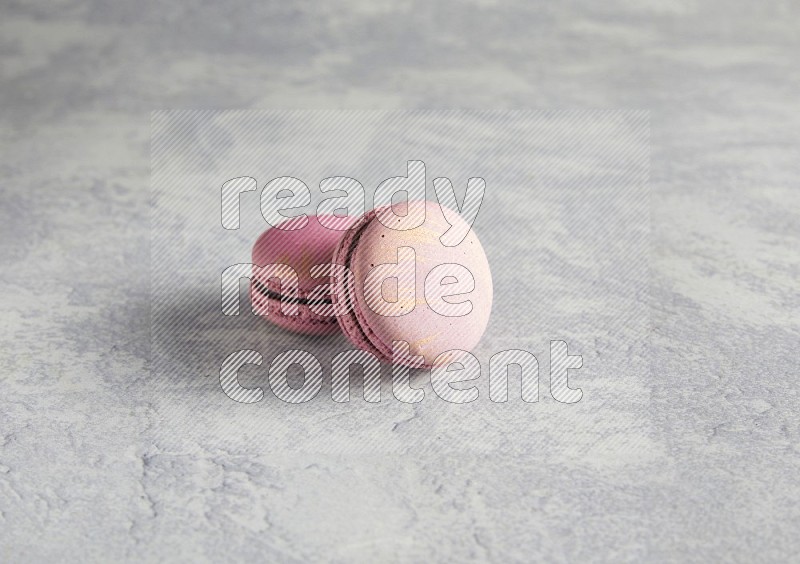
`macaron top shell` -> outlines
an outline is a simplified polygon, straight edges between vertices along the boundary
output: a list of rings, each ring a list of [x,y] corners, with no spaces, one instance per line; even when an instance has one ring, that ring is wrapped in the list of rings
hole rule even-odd
[[[352,313],[339,318],[339,323],[350,339],[385,362],[392,362],[392,342],[398,340],[407,341],[410,355],[423,356],[423,366],[430,367],[441,353],[452,349],[470,350],[478,343],[487,326],[491,310],[493,290],[490,269],[485,253],[476,235],[471,229],[461,243],[452,247],[445,246],[439,238],[451,227],[437,202],[411,202],[408,206],[425,206],[425,222],[415,229],[399,230],[390,228],[394,217],[389,206],[372,211],[355,224],[337,247],[335,261],[347,265],[353,274],[354,286],[347,287],[337,280],[336,295],[344,294],[353,302]],[[447,218],[466,232],[469,228],[454,211]]]
[[[298,274],[298,288],[300,296],[304,296],[321,284],[329,282],[326,277],[312,277],[310,268],[319,264],[330,264],[337,244],[345,231],[356,219],[351,217],[323,216],[326,225],[336,225],[339,229],[330,229],[321,224],[319,216],[309,215],[307,219],[302,216],[289,219],[278,225],[267,230],[259,236],[252,250],[252,261],[254,265],[261,266],[272,264],[284,264],[293,268]],[[280,285],[273,279],[259,281],[275,291],[279,291]]]

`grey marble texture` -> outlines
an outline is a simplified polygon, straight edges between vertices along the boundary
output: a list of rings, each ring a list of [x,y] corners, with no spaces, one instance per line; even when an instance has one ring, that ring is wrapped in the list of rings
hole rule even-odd
[[[800,34],[797,2],[680,1],[470,2],[241,2],[4,2],[0,6],[0,331],[0,562],[214,561],[337,562],[530,561],[783,562],[800,560],[797,352],[800,347],[800,154]],[[650,375],[606,402],[591,402],[590,387],[580,404],[531,412],[531,421],[461,411],[395,404],[369,422],[396,436],[388,449],[357,445],[358,422],[345,405],[322,418],[312,410],[285,411],[279,419],[264,403],[225,419],[231,402],[200,381],[153,382],[149,368],[149,111],[173,108],[619,108],[651,111]],[[455,429],[499,438],[492,447],[415,448],[414,438]],[[325,430],[333,428],[354,434],[353,447],[344,452],[325,451]],[[518,440],[532,428],[557,437],[561,425],[576,441]]]

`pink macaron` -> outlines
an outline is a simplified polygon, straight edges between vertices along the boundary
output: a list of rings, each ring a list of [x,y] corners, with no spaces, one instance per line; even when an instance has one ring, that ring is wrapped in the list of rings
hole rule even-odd
[[[338,332],[339,328],[331,303],[331,276],[315,271],[314,266],[331,264],[334,251],[345,230],[354,222],[356,218],[311,215],[292,218],[267,230],[256,240],[252,252],[252,261],[255,266],[250,291],[254,311],[269,321],[288,330],[311,335],[323,335]],[[284,265],[296,271],[296,286],[274,276],[269,277],[261,268],[268,265]],[[285,273],[287,269],[278,269],[279,274]]]
[[[385,206],[365,214],[340,238],[332,260],[348,268],[353,278],[339,277],[333,280],[334,294],[348,303],[349,312],[336,318],[344,333],[357,347],[372,353],[382,361],[429,368],[435,364],[448,362],[449,355],[441,354],[451,350],[470,350],[477,345],[487,326],[491,310],[493,290],[488,260],[478,238],[458,214],[449,210],[446,218],[439,203],[430,201],[414,201],[405,206]],[[418,214],[424,210],[425,221],[418,227],[401,230],[402,222],[398,216],[410,216],[412,211]],[[445,246],[440,238],[452,226],[467,235],[455,246]],[[393,358],[394,341],[404,341],[408,344],[407,357]]]

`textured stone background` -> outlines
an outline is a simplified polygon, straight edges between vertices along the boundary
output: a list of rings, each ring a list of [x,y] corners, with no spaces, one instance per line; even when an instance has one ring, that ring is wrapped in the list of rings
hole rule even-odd
[[[489,560],[500,561],[787,561],[800,559],[797,388],[800,220],[798,141],[800,134],[799,4],[787,1],[563,2],[267,2],[252,6],[230,2],[7,2],[0,3],[0,209],[2,368],[0,387],[0,559],[7,562],[148,560],[395,561]],[[154,405],[148,367],[149,111],[164,108],[332,108],[337,107],[630,108],[651,110],[652,141],[651,368],[647,404],[627,407],[648,425],[628,427],[580,452],[498,447],[497,452],[430,451],[396,454],[294,452],[244,440],[229,449],[228,434],[247,439],[247,428],[176,429]],[[400,436],[431,430],[432,421],[410,410],[394,423]],[[574,420],[582,429],[628,415],[612,404]],[[452,425],[477,424],[453,417]]]

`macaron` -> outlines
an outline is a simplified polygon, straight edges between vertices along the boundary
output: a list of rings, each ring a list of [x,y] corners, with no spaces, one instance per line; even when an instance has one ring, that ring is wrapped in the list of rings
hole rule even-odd
[[[289,219],[267,230],[259,236],[252,249],[252,261],[254,269],[250,290],[252,309],[265,319],[287,330],[310,335],[323,335],[335,333],[340,330],[331,305],[331,276],[312,272],[313,266],[330,264],[337,244],[345,231],[356,219],[348,217],[308,215]],[[261,268],[272,264],[289,266],[297,274],[297,285],[294,287],[267,275]],[[295,307],[286,308],[287,304]],[[319,222],[322,217],[324,225]]]
[[[347,267],[353,276],[334,278],[333,292],[349,304],[348,312],[337,317],[341,329],[353,344],[373,354],[383,362],[430,368],[441,355],[440,362],[448,356],[441,353],[452,350],[471,350],[477,345],[487,326],[492,306],[493,290],[489,262],[477,236],[456,212],[444,213],[438,202],[414,201],[407,204],[406,215],[424,208],[425,220],[419,227],[402,230],[391,226],[399,223],[405,206],[385,206],[366,213],[345,232],[334,251],[333,261]],[[439,238],[452,226],[469,233],[456,246],[445,246]],[[408,356],[393,359],[393,344],[396,340],[408,343]]]

